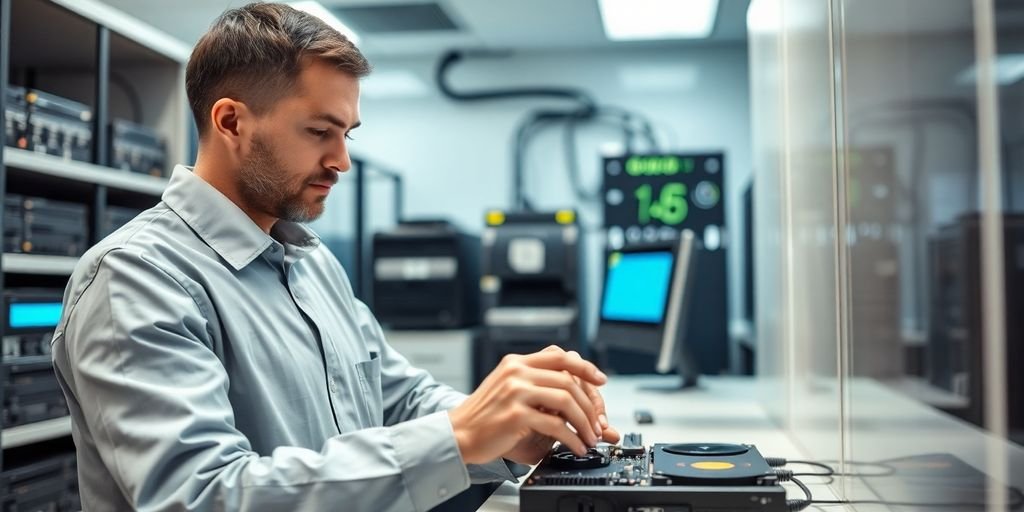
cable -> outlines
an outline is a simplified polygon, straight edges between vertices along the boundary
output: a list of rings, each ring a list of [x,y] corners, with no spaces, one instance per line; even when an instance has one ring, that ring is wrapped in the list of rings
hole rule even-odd
[[[985,508],[988,504],[984,502],[936,502],[932,503],[920,502],[905,502],[878,500],[815,500],[809,488],[800,480],[796,477],[800,475],[789,470],[777,468],[788,463],[807,464],[829,468],[829,467],[821,463],[810,461],[790,461],[780,458],[764,458],[771,467],[775,468],[774,473],[780,482],[791,481],[804,492],[806,499],[787,500],[788,511],[795,512],[813,505],[828,504],[837,505],[871,504],[880,505],[917,507],[930,507],[943,508],[954,507],[961,508],[965,507],[980,508]],[[1024,493],[1019,488],[1010,486],[1007,489],[1011,497],[1008,510],[1017,510],[1024,507]],[[867,476],[888,476],[888,474],[866,475]],[[820,474],[816,474],[813,476],[827,476]],[[864,475],[848,475],[852,476],[866,476]],[[831,473],[835,475],[840,475],[840,473]]]
[[[521,121],[517,129],[513,144],[513,205],[517,208],[524,208],[528,210],[534,210],[525,193],[525,164],[527,143],[533,130],[537,130],[545,124],[564,118],[568,114],[564,111],[544,110],[535,110],[525,120]]]
[[[572,100],[589,109],[595,109],[596,105],[591,97],[581,90],[569,88],[541,87],[534,87],[510,89],[499,89],[471,92],[462,92],[452,89],[447,80],[447,75],[449,68],[464,58],[468,54],[493,56],[506,54],[495,52],[476,52],[449,51],[441,59],[436,70],[436,81],[441,92],[451,99],[461,101],[472,101],[531,97],[548,97]]]
[[[813,503],[814,503],[812,494],[808,487],[800,480],[794,476],[789,479],[804,492],[806,498],[803,500],[787,500],[787,508],[792,512],[800,511],[808,507]]]
[[[790,464],[801,464],[819,467],[829,472],[827,474],[819,473],[794,473],[795,476],[819,476],[823,477],[838,476],[861,477],[879,477],[892,475],[896,472],[896,468],[883,462],[869,462],[847,461],[846,464],[857,466],[874,466],[882,468],[885,470],[875,473],[863,473],[861,472],[849,473],[838,472],[827,464],[832,463],[839,463],[836,461],[823,461],[789,460],[784,458],[772,457],[764,457],[770,467],[780,467]]]
[[[795,477],[792,471],[784,469],[774,469],[774,473],[780,482],[784,482],[791,481],[799,487],[804,493],[806,498],[802,499],[786,500],[787,509],[791,512],[796,512],[804,509],[811,505],[813,498],[812,494],[808,487]]]
[[[582,184],[582,176],[577,155],[577,128],[581,120],[575,119],[567,119],[563,133],[563,142],[566,164],[570,185],[578,201],[582,203],[600,201],[602,197],[601,192],[602,188],[600,184],[592,191],[587,191]],[[626,153],[633,153],[633,140],[635,133],[629,123],[630,114],[621,115],[602,106],[596,116],[584,121],[591,122],[602,122],[621,128],[623,132],[623,146]],[[619,122],[613,122],[607,117],[617,117]]]
[[[832,476],[836,474],[835,470],[826,464],[812,461],[794,460],[789,460],[788,464],[797,464],[808,465],[821,468],[827,471],[826,473],[795,473],[794,476]]]
[[[533,97],[543,97],[565,99],[577,103],[576,108],[567,110],[542,110],[531,113],[518,127],[513,146],[513,207],[532,210],[532,206],[525,196],[524,190],[523,167],[525,148],[529,132],[534,125],[543,121],[577,117],[584,118],[593,116],[596,111],[596,103],[588,94],[579,89],[550,87],[532,87],[465,92],[454,90],[448,82],[447,75],[451,67],[465,57],[467,53],[459,51],[448,51],[439,62],[435,74],[436,82],[440,91],[450,99],[458,101],[475,101]],[[499,55],[494,52],[486,53],[478,53],[474,55]]]
[[[790,464],[798,464],[809,465],[821,468],[828,472],[824,473],[793,473],[794,476],[819,476],[826,477],[835,475],[836,473],[832,467],[820,462],[799,460],[789,460],[784,458],[770,457],[766,457],[765,459],[769,466],[775,468],[781,467]],[[789,471],[787,470],[778,470],[781,471]]]
[[[613,106],[598,106],[595,100],[584,90],[566,87],[533,87],[511,88],[471,91],[459,91],[452,88],[447,76],[453,66],[467,56],[506,56],[508,52],[476,52],[448,51],[439,61],[435,75],[437,85],[442,94],[455,101],[476,101],[536,97],[564,99],[576,103],[576,107],[563,110],[543,109],[533,111],[523,118],[517,126],[513,142],[512,173],[512,207],[532,210],[533,206],[526,196],[525,185],[526,149],[531,139],[544,127],[553,123],[565,122],[563,137],[566,164],[571,187],[579,202],[590,202],[600,199],[600,190],[588,191],[583,188],[577,155],[577,124],[591,122],[603,117],[614,117],[623,131],[624,145],[631,152],[635,133],[643,134],[651,151],[659,151],[652,123],[645,117],[621,107]],[[634,129],[634,122],[639,123],[639,130]]]
[[[653,125],[648,118],[638,113],[619,106],[609,105],[603,105],[599,107],[601,112],[620,116],[626,124],[636,121],[640,123],[640,127],[639,131],[646,137],[650,152],[660,152],[660,146],[657,141],[654,132]]]

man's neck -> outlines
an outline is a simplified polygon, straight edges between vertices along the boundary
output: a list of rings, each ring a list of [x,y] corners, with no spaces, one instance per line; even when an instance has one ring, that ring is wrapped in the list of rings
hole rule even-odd
[[[228,171],[223,159],[200,151],[197,157],[194,167],[194,174],[202,179],[219,191],[237,206],[263,231],[268,234],[278,219],[267,215],[249,206],[243,199],[236,180],[237,172]]]

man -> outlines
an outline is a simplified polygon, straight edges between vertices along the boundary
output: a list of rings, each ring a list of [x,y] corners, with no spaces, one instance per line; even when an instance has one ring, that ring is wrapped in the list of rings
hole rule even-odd
[[[555,347],[532,355],[507,357],[469,398],[452,390],[410,364],[387,344],[367,308],[355,299],[341,266],[302,223],[317,219],[339,174],[350,168],[345,139],[359,124],[358,79],[370,72],[366,60],[349,41],[317,19],[279,4],[254,4],[224,13],[196,45],[186,73],[187,93],[199,129],[200,146],[195,169],[176,167],[162,201],[89,251],[78,265],[66,291],[64,314],[53,341],[53,358],[72,416],[84,510],[365,510],[384,511],[427,510],[476,482],[512,479],[504,459],[535,464],[557,439],[579,454],[602,438],[614,442],[620,437],[608,424],[597,388],[606,378],[589,362]]]

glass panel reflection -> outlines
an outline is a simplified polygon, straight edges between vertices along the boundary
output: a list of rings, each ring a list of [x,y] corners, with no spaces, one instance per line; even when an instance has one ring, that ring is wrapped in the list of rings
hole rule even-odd
[[[1024,356],[1024,147],[1024,2],[1002,0],[832,0],[825,2],[754,0],[748,13],[757,191],[758,310],[778,313],[758,323],[761,379],[773,394],[783,387],[785,400],[767,399],[765,405],[813,459],[838,463],[842,475],[825,481],[860,510],[1024,510]],[[992,80],[982,73],[992,63]]]
[[[1006,485],[1022,486],[1024,454],[1020,444],[1020,410],[1024,400],[1016,368],[1023,362],[1015,297],[1021,287],[1024,223],[1011,214],[1002,216],[1005,266],[1005,291],[1007,303],[1007,381],[986,390],[985,375],[993,370],[985,360],[986,329],[982,242],[980,151],[979,83],[975,75],[977,25],[971,3],[957,0],[862,0],[842,2],[843,59],[838,64],[844,78],[845,135],[848,224],[845,240],[849,264],[849,394],[847,472],[860,477],[846,479],[848,498],[914,506],[913,510],[984,508],[985,504],[1016,503],[1023,498]],[[1007,425],[990,425],[986,419],[986,408],[1005,407],[1009,417]],[[1002,115],[1004,132],[1021,122],[1019,116]],[[1021,93],[1001,87],[1004,104]],[[985,475],[1002,475],[1009,481],[992,483]],[[1011,9],[1009,3],[998,3],[998,9]]]

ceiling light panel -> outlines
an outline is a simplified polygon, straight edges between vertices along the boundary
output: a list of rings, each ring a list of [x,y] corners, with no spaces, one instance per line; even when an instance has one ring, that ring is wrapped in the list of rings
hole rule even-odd
[[[713,31],[718,9],[718,0],[598,0],[606,36],[614,41],[636,40],[708,38]]]

